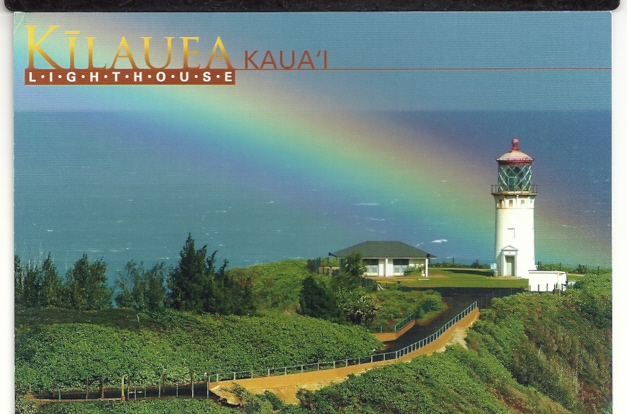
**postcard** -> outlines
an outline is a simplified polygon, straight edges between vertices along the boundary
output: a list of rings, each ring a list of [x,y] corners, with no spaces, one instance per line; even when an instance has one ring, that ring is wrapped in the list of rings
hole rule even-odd
[[[565,292],[574,281],[570,274],[602,274],[612,267],[612,17],[610,12],[544,13],[408,13],[66,14],[14,14],[14,252],[23,287],[31,268],[41,272],[37,293],[16,289],[16,309],[72,307],[80,312],[124,307],[124,282],[134,270],[160,276],[165,295],[175,304],[176,276],[188,248],[201,253],[216,275],[266,264],[305,261],[318,272],[342,271],[355,251],[362,256],[366,274],[384,290],[415,270],[421,278],[435,280],[440,268],[474,268],[488,278],[522,281],[516,287],[534,292]],[[90,290],[78,276],[80,265],[97,272],[104,297],[66,291]],[[75,379],[46,379],[38,392],[67,392]],[[50,286],[43,282],[53,267],[59,279]],[[43,294],[56,282],[66,293]],[[15,380],[35,377],[23,370]],[[86,385],[96,390],[104,377]],[[180,305],[182,310],[197,310],[196,305]],[[161,386],[157,377],[145,386]]]

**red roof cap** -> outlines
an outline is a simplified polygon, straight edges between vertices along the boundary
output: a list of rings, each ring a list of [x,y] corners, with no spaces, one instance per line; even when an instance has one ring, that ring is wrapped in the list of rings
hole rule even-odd
[[[504,154],[495,160],[500,164],[531,164],[534,159],[518,149],[519,140],[516,138],[512,138],[512,148],[509,152]]]

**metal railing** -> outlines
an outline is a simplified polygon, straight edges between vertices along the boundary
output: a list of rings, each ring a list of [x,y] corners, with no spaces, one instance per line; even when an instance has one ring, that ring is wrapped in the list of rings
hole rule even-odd
[[[528,189],[520,189],[508,190],[497,184],[498,185],[491,185],[491,193],[494,194],[500,193],[507,194],[521,194],[538,193],[538,185],[530,185]]]
[[[476,301],[450,320],[437,331],[425,338],[396,351],[374,354],[363,357],[320,362],[305,364],[300,364],[276,368],[270,368],[259,370],[251,370],[235,372],[226,372],[216,373],[208,375],[208,382],[228,381],[285,375],[340,368],[355,365],[398,359],[431,343],[437,339],[452,326],[466,316],[478,306]]]
[[[413,311],[414,312],[402,319],[393,326],[382,326],[371,328],[368,330],[373,333],[387,333],[391,332],[395,333],[401,330],[413,321],[420,318],[420,310]]]
[[[59,387],[52,387],[54,391],[35,392],[35,398],[48,400],[48,401],[109,399],[121,399],[122,393],[127,400],[152,398],[179,397],[210,398],[210,387],[212,382],[228,381],[285,375],[341,368],[351,366],[398,359],[427,345],[438,339],[445,332],[479,306],[476,301],[450,320],[437,331],[425,338],[398,350],[361,357],[280,367],[278,368],[254,369],[242,371],[227,371],[203,376],[190,383],[172,383],[167,385],[163,382],[157,387],[151,387],[132,385],[130,379],[125,383],[123,392],[118,388],[104,388],[104,381],[101,385],[100,392],[91,389],[89,379],[86,391],[77,390],[61,391]]]

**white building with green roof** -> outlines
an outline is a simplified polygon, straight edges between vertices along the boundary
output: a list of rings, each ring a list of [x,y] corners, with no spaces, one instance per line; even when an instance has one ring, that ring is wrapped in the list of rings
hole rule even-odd
[[[436,257],[420,249],[399,241],[367,241],[329,254],[342,260],[356,253],[360,253],[366,266],[366,271],[365,276],[379,276],[384,277],[403,276],[406,270],[412,268],[421,269],[423,275],[428,277],[428,270],[429,260]]]

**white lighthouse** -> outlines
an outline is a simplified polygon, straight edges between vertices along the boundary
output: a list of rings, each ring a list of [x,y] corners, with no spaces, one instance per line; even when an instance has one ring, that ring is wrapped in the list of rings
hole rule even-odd
[[[518,148],[519,141],[515,137],[512,141],[512,149],[496,159],[498,166],[498,184],[492,186],[492,195],[494,196],[496,212],[495,253],[496,272],[498,276],[515,276],[529,278],[530,272],[536,269],[535,263],[534,230],[534,204],[537,193],[536,186],[532,186],[532,166],[533,158],[522,152]]]

